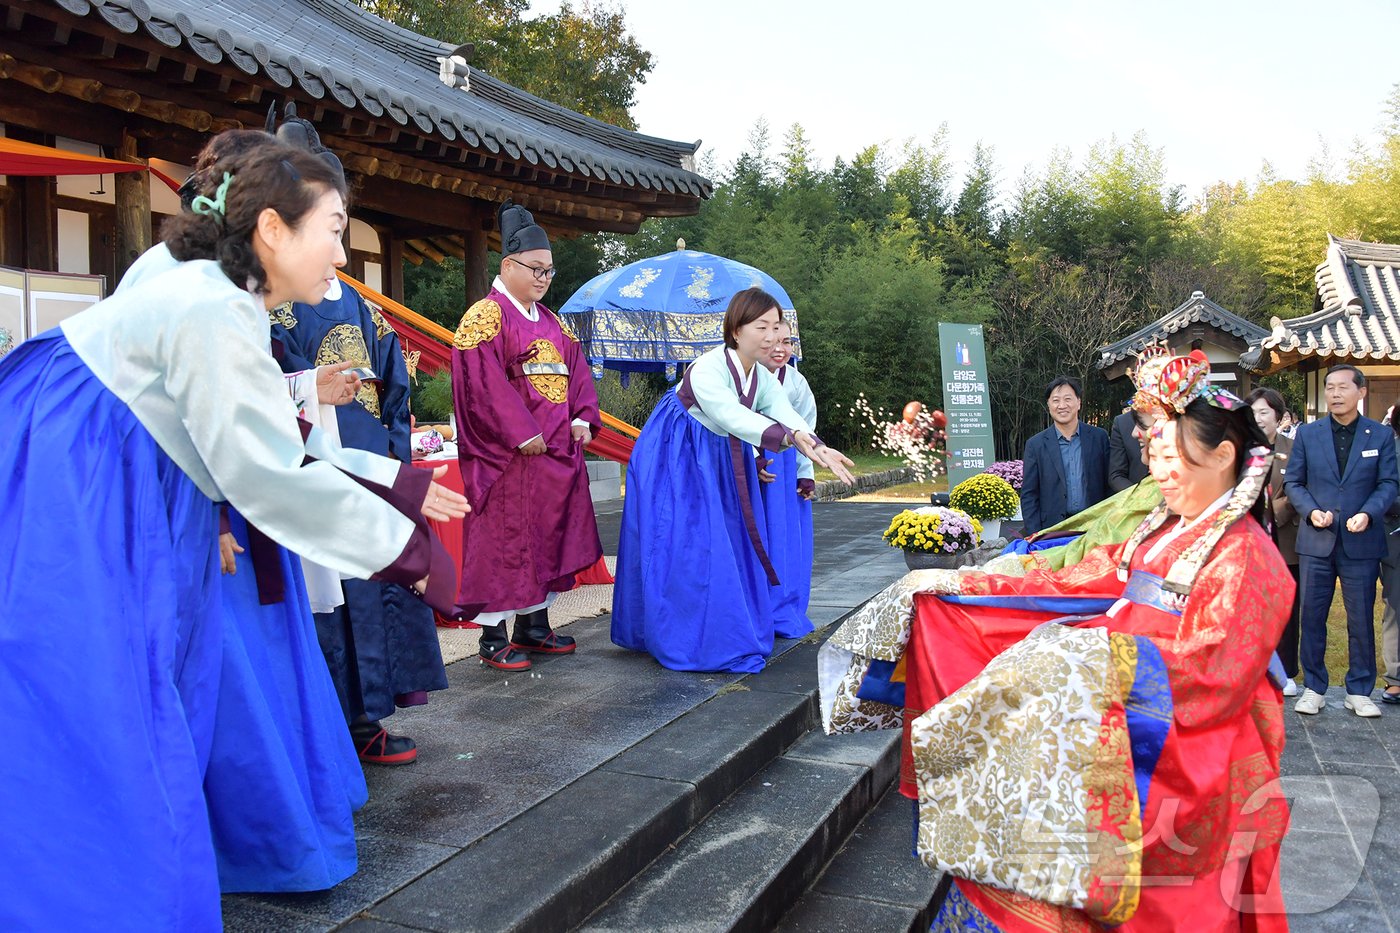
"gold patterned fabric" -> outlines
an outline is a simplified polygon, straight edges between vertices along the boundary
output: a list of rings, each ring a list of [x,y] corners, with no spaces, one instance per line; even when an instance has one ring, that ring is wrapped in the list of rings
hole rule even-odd
[[[292,309],[293,303],[289,301],[278,305],[268,311],[270,323],[274,325],[280,325],[289,330],[297,326],[297,319]]]
[[[389,334],[395,332],[393,328],[384,316],[380,308],[372,303],[366,301],[366,304],[370,311],[372,320],[376,329],[376,338],[381,340]]]
[[[1081,909],[1108,923],[1120,923],[1133,913],[1141,870],[1141,831],[1128,735],[1121,713],[1119,664],[1107,630],[1048,625],[1039,628],[992,660],[981,674],[913,721],[910,732],[919,790],[920,823],[917,846],[921,857],[934,868],[1047,902]]]
[[[482,299],[471,306],[462,317],[454,335],[454,348],[461,350],[473,349],[481,344],[495,338],[501,332],[502,318],[501,306],[493,299]]]
[[[346,362],[351,362],[358,366],[370,366],[369,352],[362,331],[356,326],[348,323],[336,325],[327,332],[318,350],[315,362],[317,366]],[[378,392],[373,383],[362,384],[354,399],[378,419],[382,415]]]
[[[569,377],[566,375],[552,374],[530,374],[526,377],[537,392],[549,401],[556,404],[562,404],[567,401]],[[532,355],[529,361],[539,363],[564,363],[564,358],[552,341],[541,337],[530,344]]]

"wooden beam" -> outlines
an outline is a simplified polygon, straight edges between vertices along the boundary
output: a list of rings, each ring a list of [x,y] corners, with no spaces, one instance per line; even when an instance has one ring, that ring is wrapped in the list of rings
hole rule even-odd
[[[488,249],[487,234],[480,224],[471,224],[462,232],[465,250],[465,285],[468,304],[486,296],[490,289],[491,277],[487,268]]]
[[[116,274],[118,281],[136,260],[151,247],[151,221],[150,178],[147,172],[116,173],[114,181],[117,229],[117,263]],[[146,165],[148,161],[138,155],[137,140],[129,134],[125,134],[114,155],[123,161]]]
[[[442,252],[435,247],[430,239],[416,239],[411,241],[409,245],[411,246],[424,256],[436,263],[440,263],[446,258],[446,254]]]

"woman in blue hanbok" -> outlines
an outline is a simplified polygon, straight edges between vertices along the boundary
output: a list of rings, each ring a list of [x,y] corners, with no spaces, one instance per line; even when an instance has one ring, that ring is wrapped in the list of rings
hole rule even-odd
[[[761,486],[770,555],[781,583],[773,594],[773,617],[776,636],[799,639],[815,628],[807,615],[810,594],[813,553],[812,501],[815,491],[814,472],[811,461],[792,447],[782,451],[763,451],[765,474],[774,478]],[[794,411],[815,430],[817,414],[815,400],[807,381],[790,361],[794,350],[792,331],[787,321],[780,321],[777,341],[763,363],[776,377]]]
[[[850,460],[812,435],[810,425],[792,409],[782,385],[761,363],[777,339],[780,316],[776,300],[756,287],[738,293],[730,302],[724,318],[724,346],[706,352],[689,367],[679,387],[665,395],[643,429],[629,463],[613,606],[612,639],[619,646],[652,654],[665,667],[680,670],[754,672],[761,670],[774,645],[774,599],[781,581],[769,551],[754,448],[781,451],[791,446],[849,483]]]
[[[451,559],[433,541],[424,518],[462,515],[466,503],[413,469],[381,458],[333,449],[313,429],[300,430],[279,369],[269,353],[266,309],[288,299],[317,301],[344,257],[339,238],[346,222],[342,188],[325,163],[306,153],[271,145],[217,164],[218,185],[198,193],[195,214],[171,220],[166,241],[180,266],[155,274],[17,347],[0,362],[0,407],[10,420],[0,442],[0,556],[0,707],[6,710],[11,752],[0,767],[0,811],[6,815],[0,869],[8,893],[0,901],[0,929],[215,929],[220,925],[219,890],[203,779],[210,757],[224,660],[217,502],[226,499],[269,537],[342,572],[414,584],[430,602],[450,606],[456,591]]]

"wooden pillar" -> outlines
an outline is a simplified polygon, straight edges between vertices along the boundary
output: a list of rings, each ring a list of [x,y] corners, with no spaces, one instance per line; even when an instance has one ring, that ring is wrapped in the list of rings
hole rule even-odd
[[[389,232],[382,236],[384,251],[384,294],[401,304],[404,303],[404,259],[403,242],[396,234]]]
[[[19,267],[23,265],[23,249],[24,235],[21,193],[15,183],[18,179],[11,179],[6,185],[0,185],[0,265]]]
[[[148,172],[118,172],[114,179],[117,250],[116,275],[118,282],[135,261],[151,247],[152,233],[151,205]],[[124,130],[116,154],[117,159],[147,166],[147,160],[138,156],[136,139]]]
[[[58,271],[57,258],[57,220],[54,200],[56,185],[54,178],[45,176],[16,178],[22,193],[24,238],[22,254],[22,263],[26,268],[47,271]]]
[[[465,271],[466,307],[486,296],[491,287],[492,279],[487,268],[487,234],[478,224],[472,223],[464,233],[465,255]]]

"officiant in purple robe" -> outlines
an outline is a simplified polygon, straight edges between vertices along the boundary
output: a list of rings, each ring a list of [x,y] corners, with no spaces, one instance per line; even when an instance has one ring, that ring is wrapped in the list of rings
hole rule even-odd
[[[529,653],[566,654],[576,650],[574,639],[553,632],[547,614],[556,594],[572,588],[575,574],[597,563],[601,552],[584,459],[584,448],[600,425],[599,407],[589,368],[574,335],[541,302],[555,274],[548,236],[527,210],[508,201],[499,212],[503,260],[490,294],[467,309],[454,335],[452,379],[461,475],[472,511],[463,521],[463,562],[458,600],[460,615],[483,626],[479,653],[484,663],[505,671],[529,668]],[[514,627],[508,638],[506,624],[514,618]]]

